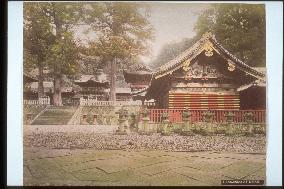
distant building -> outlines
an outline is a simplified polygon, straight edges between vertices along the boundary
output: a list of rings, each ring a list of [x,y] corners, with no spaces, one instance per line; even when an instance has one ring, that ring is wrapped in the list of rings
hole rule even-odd
[[[107,79],[106,74],[104,74],[102,69],[98,69],[95,75],[82,75],[80,78],[80,79],[74,81],[75,84],[81,87],[81,89],[79,93],[83,98],[90,98],[102,101],[107,101],[109,98],[109,93],[107,89],[109,89],[110,85],[109,81]]]
[[[116,88],[116,100],[119,101],[131,101],[132,99],[131,92],[131,88],[124,87],[126,88]],[[109,88],[107,91],[110,92]]]
[[[149,86],[150,81],[152,76],[152,71],[149,67],[144,64],[140,63],[137,63],[128,69],[123,71],[124,78],[126,82],[126,83],[130,84],[131,91],[131,95],[133,100],[140,100],[144,101],[145,98],[144,97],[145,93],[140,93],[138,92]]]
[[[152,73],[151,69],[147,66],[141,63],[137,63],[128,69],[123,71],[124,78],[126,82],[130,84],[131,91],[134,92],[135,92],[144,88],[148,86],[151,79]]]
[[[27,100],[37,100],[38,98],[38,82],[32,82],[26,84],[24,90],[24,99]],[[62,94],[61,92],[63,103],[64,104],[68,103],[66,101],[70,100],[75,94],[76,93],[72,87],[63,86],[61,89]],[[44,96],[46,96],[50,97],[52,103],[53,92],[54,94],[54,89],[53,82],[49,81],[44,81],[43,84],[44,92]]]

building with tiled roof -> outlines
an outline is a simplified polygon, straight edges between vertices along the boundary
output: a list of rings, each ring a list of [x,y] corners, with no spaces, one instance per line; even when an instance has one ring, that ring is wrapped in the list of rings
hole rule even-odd
[[[186,108],[200,110],[204,109],[225,110],[254,109],[265,109],[265,68],[255,68],[248,65],[226,50],[216,39],[214,35],[210,33],[206,33],[193,45],[172,60],[161,66],[151,73],[151,78],[147,87],[141,89],[133,92],[133,95],[144,96],[144,100],[155,99],[157,108],[185,109]],[[251,104],[251,106],[243,106],[246,104]],[[250,101],[258,102],[253,104]],[[253,95],[254,99],[249,98]],[[251,87],[253,89],[248,91]]]

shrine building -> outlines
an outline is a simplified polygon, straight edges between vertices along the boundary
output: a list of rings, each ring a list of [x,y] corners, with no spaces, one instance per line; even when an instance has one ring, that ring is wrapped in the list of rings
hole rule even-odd
[[[77,80],[74,81],[75,84],[81,87],[80,93],[79,95],[84,98],[89,99],[89,98],[98,100],[103,101],[109,100],[108,99],[109,97],[107,89],[109,89],[110,85],[109,81],[107,79],[106,74],[104,74],[102,69],[98,69],[95,75],[81,75],[81,77]]]
[[[257,68],[251,67],[230,53],[216,40],[215,36],[210,33],[205,33],[195,44],[172,60],[156,69],[151,75],[148,86],[142,89],[133,91],[133,95],[147,100],[154,99],[156,104],[155,108],[182,109],[188,108],[192,110],[242,110],[265,109],[266,101],[266,89],[265,68],[261,71]],[[137,79],[137,83],[144,81],[140,78],[147,78],[140,74],[132,75],[126,72],[125,77],[128,81],[130,77]]]
[[[138,91],[145,88],[149,85],[152,75],[152,71],[149,67],[144,64],[140,63],[137,63],[135,64],[126,70],[123,70],[123,75],[126,83],[130,84],[131,92],[134,93],[137,91]]]

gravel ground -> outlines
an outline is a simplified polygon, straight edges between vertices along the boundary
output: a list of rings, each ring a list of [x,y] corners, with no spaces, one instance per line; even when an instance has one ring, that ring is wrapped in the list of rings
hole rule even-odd
[[[232,152],[255,153],[265,153],[265,135],[257,135],[253,137],[243,136],[224,136],[220,135],[212,136],[203,136],[199,135],[189,136],[181,136],[174,134],[170,136],[162,136],[159,134],[154,134],[149,136],[145,135],[140,135],[136,133],[132,133],[128,135],[116,135],[112,134],[114,127],[98,126],[94,127],[95,126],[80,126],[79,128],[75,126],[55,126],[51,127],[43,126],[35,126],[33,127],[27,126],[24,130],[24,145],[30,147],[66,148],[81,148],[104,149],[121,149],[144,150],[157,150],[180,151],[223,151]]]
[[[55,132],[74,133],[74,132],[81,133],[111,133],[118,128],[118,126],[112,125],[95,125],[97,126],[91,125],[24,125],[24,133],[28,133],[26,134],[33,133],[38,133]]]

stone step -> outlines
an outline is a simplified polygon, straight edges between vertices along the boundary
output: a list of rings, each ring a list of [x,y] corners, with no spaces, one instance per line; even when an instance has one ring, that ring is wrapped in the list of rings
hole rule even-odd
[[[33,125],[66,125],[70,119],[71,119],[77,108],[78,107],[64,106],[56,107],[52,106],[54,107],[48,107],[43,114],[38,117],[32,124]]]

